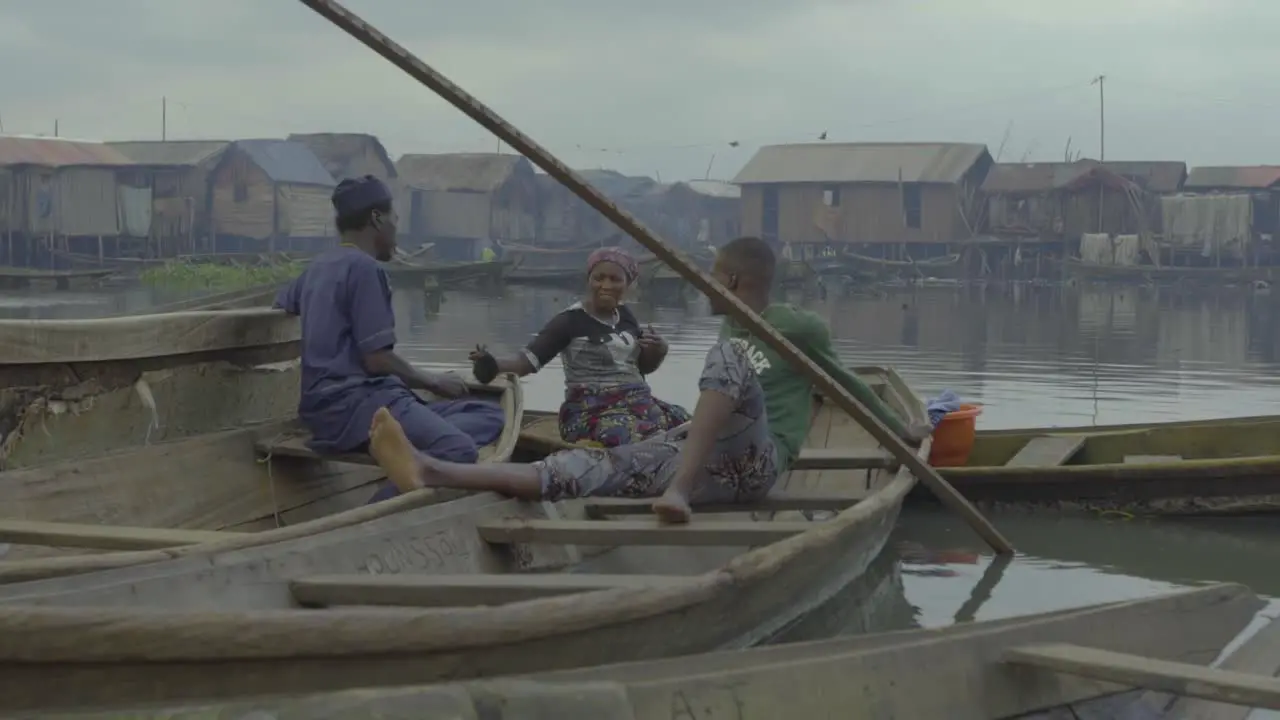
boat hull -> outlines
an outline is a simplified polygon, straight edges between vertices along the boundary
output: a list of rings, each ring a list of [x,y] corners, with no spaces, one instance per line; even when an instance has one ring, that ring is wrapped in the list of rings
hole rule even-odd
[[[979,431],[968,467],[940,468],[940,473],[971,501],[990,506],[1042,507],[1063,510],[1111,511],[1147,515],[1223,515],[1277,512],[1280,508],[1280,416],[1265,416],[1234,419],[1110,426],[1021,430]],[[1084,445],[1068,465],[1015,467],[1005,465],[1030,439],[1045,436],[1080,436]],[[917,492],[912,501],[931,503],[932,499]]]
[[[0,320],[0,469],[15,469],[99,455],[117,450],[288,417],[296,411],[298,320],[266,307],[221,311],[190,311],[82,320]]]
[[[318,534],[229,552],[194,552],[185,558],[77,576],[7,586],[0,591],[0,635],[20,627],[43,629],[36,637],[5,636],[22,652],[0,653],[0,668],[38,668],[55,692],[9,695],[7,702],[55,702],[54,694],[81,702],[168,701],[227,693],[296,692],[542,671],[615,661],[649,659],[752,644],[772,635],[861,576],[883,548],[915,479],[907,471],[877,471],[866,479],[864,499],[828,520],[806,522],[783,539],[753,548],[683,547],[677,552],[650,547],[614,547],[594,555],[585,547],[531,543],[497,547],[481,539],[480,529],[511,518],[575,520],[587,514],[584,502],[529,504],[484,493],[399,512]],[[303,578],[338,573],[393,575],[515,574],[572,567],[581,572],[664,573],[670,580],[649,586],[609,589],[484,606],[454,606],[425,609],[348,607],[320,610],[298,610],[291,592]],[[792,473],[784,488],[850,492],[855,475],[843,470]],[[832,409],[819,417],[814,433],[852,442],[862,430]],[[923,417],[923,405],[894,373],[885,384],[911,417]],[[720,516],[700,514],[694,526],[713,533],[720,521],[745,518],[742,512]],[[765,529],[776,521],[796,520],[798,513],[775,513],[746,524]],[[73,653],[60,637],[77,637]]]
[[[12,542],[0,564],[0,583],[20,582],[167,560],[208,551],[244,549],[315,534],[455,497],[460,493],[420,493],[366,506],[385,474],[369,463],[327,461],[270,451],[302,432],[295,419],[265,423],[112,453],[98,457],[0,473],[0,541]],[[76,538],[58,539],[58,548],[17,544],[25,532],[11,538],[10,520],[73,524],[219,531],[226,537],[204,544],[86,554],[93,544],[76,545]],[[509,461],[516,443],[523,410],[521,387],[513,378],[503,377],[490,386],[475,386],[474,393],[492,392],[503,406],[507,426],[497,441],[481,449],[480,462]],[[291,388],[296,399],[297,378]]]
[[[307,664],[297,672],[337,682],[328,692],[302,697],[279,697],[291,692],[274,686],[242,694],[215,675],[158,668],[159,673],[199,686],[199,695],[212,700],[182,708],[165,708],[165,718],[240,717],[255,711],[274,717],[313,717],[340,708],[353,716],[404,717],[579,717],[660,720],[672,718],[762,718],[789,717],[873,720],[890,717],[957,720],[999,720],[1017,717],[1086,717],[1090,708],[1105,702],[1114,708],[1167,704],[1167,698],[1110,683],[1016,667],[1003,662],[1008,649],[1048,643],[1067,643],[1197,666],[1206,665],[1241,632],[1264,602],[1240,586],[1220,585],[1148,599],[936,629],[895,632],[654,661],[617,664],[493,681],[419,687],[393,687],[385,678],[374,686],[334,693],[350,681],[343,667]],[[45,684],[66,689],[61,698],[76,697],[84,685],[58,671],[42,683],[30,675],[23,686],[0,674],[1,702],[24,708]],[[387,666],[366,667],[361,673],[371,675]],[[277,697],[247,700],[254,693]]]

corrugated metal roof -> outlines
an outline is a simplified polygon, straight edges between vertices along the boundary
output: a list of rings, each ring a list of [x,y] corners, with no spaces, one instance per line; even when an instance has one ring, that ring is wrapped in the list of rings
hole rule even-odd
[[[1268,189],[1280,182],[1280,166],[1219,166],[1215,167],[1198,167],[1191,170],[1184,185],[1185,189],[1191,190],[1196,189],[1204,190],[1213,189]]]
[[[126,141],[106,143],[140,165],[192,167],[214,159],[231,144],[230,141],[208,140],[189,140],[187,141]]]
[[[395,165],[389,156],[384,146],[375,135],[361,133],[307,133],[289,135],[287,140],[305,145],[317,156],[328,171],[336,180],[352,176],[349,169],[353,158],[362,155],[367,148],[371,148],[387,168],[385,180],[395,179],[398,175]]]
[[[10,166],[29,165],[54,168],[77,166],[126,166],[136,164],[119,151],[103,143],[60,139],[12,136],[0,136],[0,166]]]
[[[451,153],[447,154],[405,154],[396,163],[396,168],[402,181],[406,186],[421,190],[477,192],[491,192],[505,183],[522,163],[532,172],[532,164],[521,155],[486,153]]]
[[[648,194],[661,189],[662,185],[652,178],[645,176],[629,176],[613,170],[605,169],[577,170],[578,174],[599,190],[607,197],[615,202]]]
[[[1176,161],[1105,161],[1102,165],[1111,172],[1134,182],[1144,189],[1156,193],[1172,193],[1181,190],[1187,177],[1187,167],[1184,162]]]
[[[257,165],[264,171],[274,183],[300,184],[332,187],[336,185],[336,181],[312,151],[303,144],[279,139],[236,140],[233,145],[244,152]]]
[[[987,152],[986,145],[957,143],[824,143],[763,146],[742,169],[734,180],[735,184],[768,183],[887,183],[891,182],[952,183],[959,181]]]
[[[696,193],[718,198],[735,199],[741,197],[741,189],[736,185],[727,182],[712,180],[690,180],[683,183]]]
[[[1178,162],[1102,162],[1086,159],[1074,162],[1012,163],[998,163],[991,167],[982,186],[983,192],[996,193],[1022,193],[1043,192],[1063,188],[1075,182],[1090,171],[1101,168],[1110,174],[1126,179],[1151,192],[1162,193],[1176,192],[1181,188],[1185,172],[1185,164]]]
[[[1019,193],[1024,192],[1041,192],[1061,188],[1084,172],[1089,167],[1078,163],[1058,162],[1042,162],[1040,163],[996,163],[990,169],[981,188],[985,192]]]

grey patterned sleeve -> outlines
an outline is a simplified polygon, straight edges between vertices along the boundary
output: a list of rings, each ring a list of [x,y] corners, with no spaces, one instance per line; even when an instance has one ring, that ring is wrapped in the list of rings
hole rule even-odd
[[[726,338],[718,342],[709,349],[699,383],[699,391],[712,390],[723,394],[736,401],[741,400],[754,376],[754,368],[750,363],[740,343]]]

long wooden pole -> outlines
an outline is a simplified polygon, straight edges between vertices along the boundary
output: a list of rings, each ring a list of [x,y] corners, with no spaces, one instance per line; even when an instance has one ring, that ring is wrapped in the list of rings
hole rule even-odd
[[[750,332],[811,379],[816,387],[865,428],[884,447],[932,491],[948,507],[959,514],[998,554],[1013,553],[1013,547],[983,515],[864,406],[754,312],[674,249],[658,238],[634,217],[619,208],[546,150],[441,74],[334,0],[299,0],[304,4],[426,86],[529,159],[649,250],[700,291],[727,304],[731,315]]]

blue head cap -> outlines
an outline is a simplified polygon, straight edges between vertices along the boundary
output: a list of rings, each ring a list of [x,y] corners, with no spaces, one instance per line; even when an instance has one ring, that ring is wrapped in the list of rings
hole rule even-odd
[[[359,178],[348,178],[341,181],[335,189],[332,196],[332,203],[336,212],[339,217],[347,217],[368,209],[377,205],[390,203],[392,199],[390,189],[379,179],[370,174]]]

